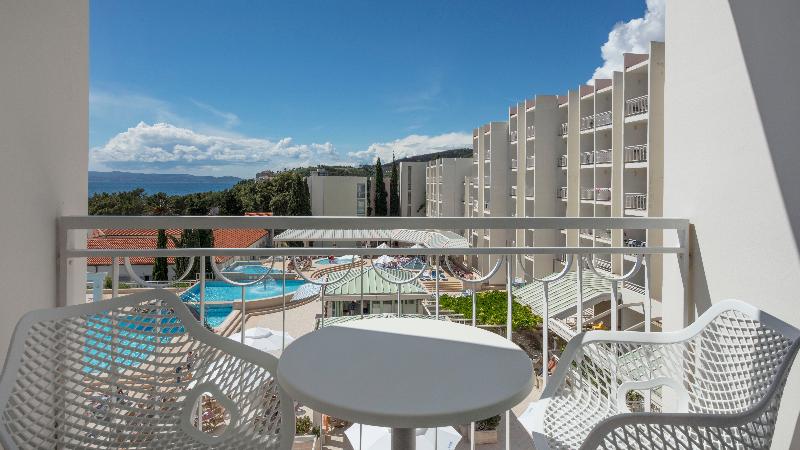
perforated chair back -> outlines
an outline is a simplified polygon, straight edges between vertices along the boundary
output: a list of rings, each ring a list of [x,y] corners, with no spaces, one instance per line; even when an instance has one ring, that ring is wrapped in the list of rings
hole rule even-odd
[[[112,447],[189,449],[214,448],[259,448],[290,449],[294,435],[294,408],[291,400],[274,379],[278,363],[275,357],[214,334],[201,326],[176,295],[165,290],[155,289],[124,297],[90,304],[31,312],[23,317],[16,328],[0,382],[0,442],[6,448],[99,448]]]

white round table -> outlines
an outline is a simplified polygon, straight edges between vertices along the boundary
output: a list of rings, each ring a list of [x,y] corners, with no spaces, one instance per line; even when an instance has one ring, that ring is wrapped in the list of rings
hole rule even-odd
[[[299,338],[286,348],[279,360],[277,377],[279,382],[292,398],[317,411],[339,418],[363,424],[392,427],[393,449],[414,449],[414,428],[446,426],[481,420],[504,412],[522,401],[531,391],[533,384],[531,360],[518,346],[498,335],[481,329],[444,321],[415,318],[373,318],[353,321],[324,328]]]

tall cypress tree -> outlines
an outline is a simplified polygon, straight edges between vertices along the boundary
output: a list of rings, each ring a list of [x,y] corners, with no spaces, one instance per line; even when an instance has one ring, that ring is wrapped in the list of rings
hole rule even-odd
[[[152,274],[153,281],[168,281],[168,262],[166,257],[156,257],[153,267]],[[163,249],[167,248],[167,237],[166,232],[163,228],[158,230],[156,247],[159,249]]]
[[[391,216],[400,216],[399,177],[397,164],[393,155],[391,175],[390,176],[389,214]]]
[[[387,216],[387,192],[386,194],[382,165],[379,157],[376,162],[375,175],[375,216]]]

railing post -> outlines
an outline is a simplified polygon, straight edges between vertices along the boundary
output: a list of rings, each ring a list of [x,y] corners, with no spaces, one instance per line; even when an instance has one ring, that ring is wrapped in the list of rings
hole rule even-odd
[[[241,286],[242,303],[241,308],[241,335],[240,340],[243,345],[245,342],[245,338],[246,316],[246,290],[245,286]]]
[[[542,351],[542,389],[546,387],[548,376],[549,354],[549,281],[543,281],[543,318]]]
[[[119,291],[119,261],[117,255],[112,258],[112,298],[116,298],[119,294],[118,289]]]
[[[651,306],[650,279],[651,273],[650,266],[651,254],[644,255],[644,332],[648,333],[651,332],[651,325],[652,316]],[[646,389],[644,395],[644,411],[648,413],[651,409],[652,389]]]
[[[365,265],[363,256],[359,258],[361,259],[360,271],[360,318],[363,319],[364,315],[364,265]]]
[[[282,259],[282,297],[283,301],[282,314],[282,342],[281,351],[285,350],[286,323],[286,259],[285,255]],[[294,270],[299,270],[296,266]],[[274,258],[273,261],[274,264]]]
[[[577,275],[577,292],[576,315],[576,332],[579,333],[583,330],[583,306],[584,302],[583,295],[583,255],[579,254],[578,256]]]
[[[512,310],[513,304],[512,279],[512,262],[511,255],[506,256],[506,272],[507,308],[506,327],[507,339],[512,342],[512,334],[513,330],[512,323]],[[505,414],[505,444],[506,450],[510,450],[510,410],[507,410]],[[507,242],[506,245],[510,245]]]
[[[436,275],[435,278],[435,319],[438,320],[439,318],[440,286],[439,287],[440,270],[439,259],[437,255],[435,258]]]

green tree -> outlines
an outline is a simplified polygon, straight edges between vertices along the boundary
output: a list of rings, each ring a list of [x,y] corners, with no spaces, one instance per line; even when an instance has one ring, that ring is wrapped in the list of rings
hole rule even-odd
[[[389,215],[392,216],[400,216],[400,214],[399,178],[398,167],[393,154],[391,170],[390,181],[389,210]]]
[[[366,202],[367,208],[366,215],[368,216],[372,216],[373,214],[373,210],[371,200],[371,187],[372,181],[371,177],[367,177],[366,188]]]
[[[153,281],[168,281],[168,262],[166,257],[156,257],[153,267],[152,274]],[[167,237],[165,229],[158,229],[157,242],[156,248],[163,249],[167,248]]]
[[[175,243],[177,248],[214,248],[214,238],[212,230],[193,229],[184,229],[179,240]],[[180,276],[187,270],[187,266],[189,262],[189,258],[176,258],[175,269],[176,275]],[[195,258],[193,266],[187,278],[194,278],[199,272],[199,259]],[[211,268],[209,257],[206,257],[206,276],[210,277],[213,272]]]
[[[386,193],[382,166],[380,158],[377,158],[375,169],[375,207],[374,216],[387,216],[387,193]]]

